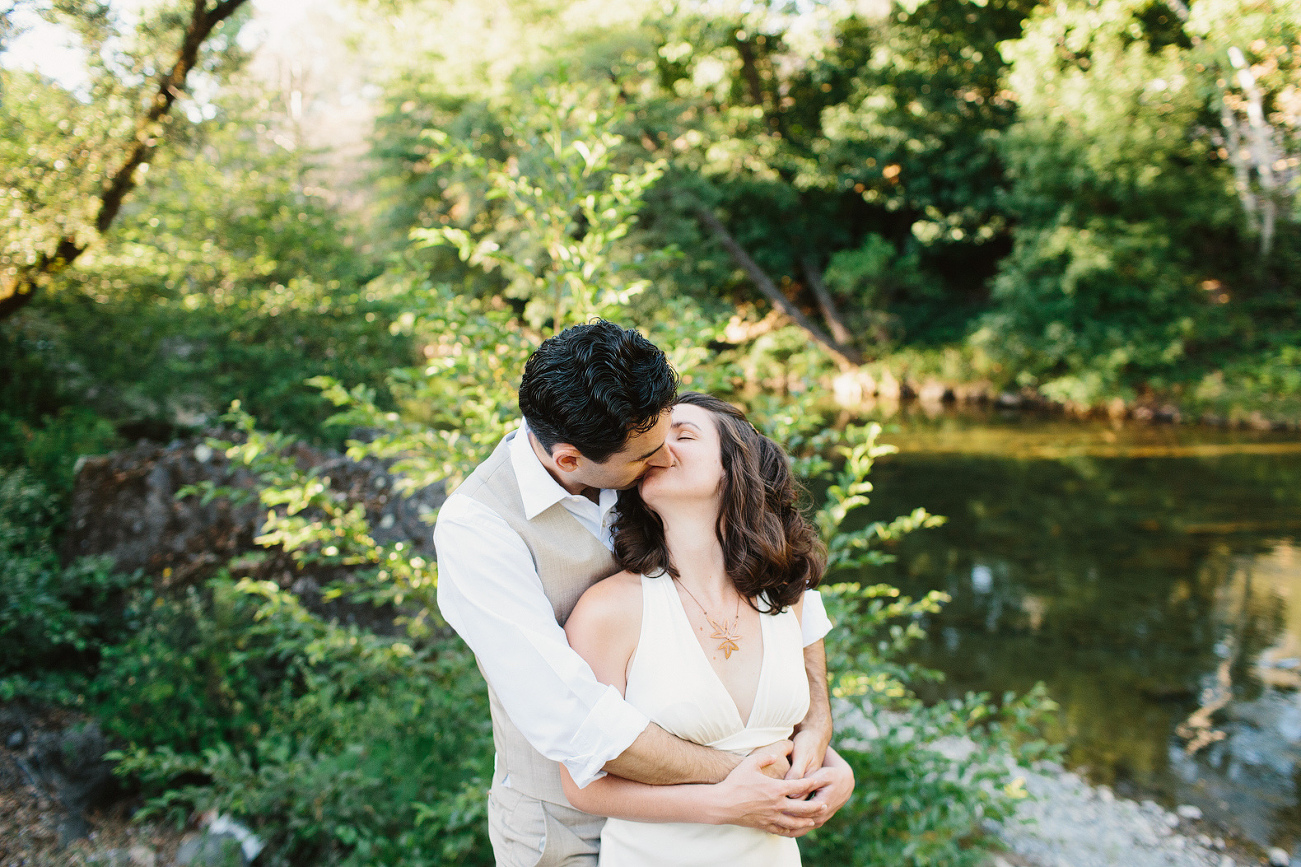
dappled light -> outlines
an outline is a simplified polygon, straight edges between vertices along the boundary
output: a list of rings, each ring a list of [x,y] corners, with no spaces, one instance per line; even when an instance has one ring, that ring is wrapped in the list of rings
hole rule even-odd
[[[800,843],[805,864],[979,867],[1003,846],[1040,773],[1062,775],[1058,760],[1132,797],[1193,806],[1247,845],[1301,847],[1296,779],[1301,683],[1301,291],[1301,5],[1243,0],[867,0],[851,2],[512,0],[155,0],[0,3],[0,649],[0,806],[0,861],[43,865],[94,857],[94,840],[157,834],[147,851],[157,867],[222,826],[262,865],[491,864],[485,797],[494,772],[487,694],[473,655],[439,613],[432,527],[441,505],[521,422],[517,394],[524,365],[545,339],[598,317],[638,330],[661,349],[687,389],[732,401],[789,452],[829,558],[823,598],[837,625],[827,642],[840,748],[859,784],[839,814]],[[57,784],[79,750],[90,783]],[[1188,836],[1187,858],[1233,857],[1207,848]]]

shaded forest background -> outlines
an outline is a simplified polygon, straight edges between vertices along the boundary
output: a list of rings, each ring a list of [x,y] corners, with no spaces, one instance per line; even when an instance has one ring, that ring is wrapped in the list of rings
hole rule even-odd
[[[919,511],[891,523],[855,527],[876,447],[874,428],[827,428],[827,412],[912,389],[974,394],[1030,391],[1078,412],[1135,405],[1264,424],[1301,417],[1301,6],[1252,0],[921,0],[860,2],[353,0],[310,6],[292,25],[297,54],[257,51],[284,36],[244,0],[120,4],[18,1],[0,4],[0,45],[14,45],[32,14],[64,28],[85,51],[86,76],[63,82],[11,65],[0,70],[0,562],[0,700],[78,708],[114,738],[117,770],[148,816],[180,821],[211,808],[253,820],[270,845],[264,863],[487,863],[481,808],[491,754],[474,666],[432,607],[435,565],[378,533],[322,471],[293,458],[302,442],[381,461],[407,490],[455,484],[516,419],[513,387],[527,352],[554,330],[598,314],[642,329],[669,352],[686,385],[743,402],[825,492],[817,519],[833,554],[829,600],[847,635],[832,661],[838,698],[858,708],[874,734],[872,749],[846,749],[862,784],[842,823],[810,841],[808,863],[976,864],[989,843],[981,829],[1021,796],[1004,759],[1041,752],[1031,721],[1048,707],[1037,694],[923,708],[908,684],[921,674],[896,661],[940,596],[914,601],[846,577],[886,556],[893,538],[938,520]],[[124,574],[106,561],[59,557],[77,460],[144,438],[163,442],[220,427],[225,438],[201,446],[255,484],[199,483],[181,496],[264,509],[262,549],[179,583],[162,574]],[[307,575],[327,601],[373,612],[343,620],[293,591]],[[958,760],[928,748],[932,740],[961,734],[978,747]]]
[[[130,22],[92,2],[55,4],[91,51],[91,78],[75,92],[22,70],[5,70],[3,289],[4,413],[11,427],[89,411],[113,425],[182,427],[215,417],[236,397],[276,429],[316,430],[328,407],[302,380],[320,372],[387,391],[384,372],[427,356],[431,337],[413,330],[406,296],[438,293],[496,303],[534,336],[579,313],[565,298],[566,267],[530,228],[527,202],[488,197],[490,169],[556,181],[550,204],[573,239],[589,230],[580,197],[617,173],[640,186],[623,237],[608,240],[608,291],[624,319],[649,330],[692,323],[692,342],[728,359],[748,358],[747,376],[798,389],[865,362],[872,380],[984,382],[994,391],[1027,387],[1080,408],[1120,399],[1173,402],[1193,414],[1296,416],[1301,65],[1296,4],[1232,0],[1045,3],[933,1],[902,3],[640,3],[612,11],[581,3],[344,4],[309,13],[291,26],[332,54],[294,59],[254,76],[236,32],[249,9],[225,2],[185,81],[159,89],[157,75],[173,73],[189,12]],[[547,128],[601,141],[574,178],[535,147]],[[158,116],[158,93],[181,99]]]

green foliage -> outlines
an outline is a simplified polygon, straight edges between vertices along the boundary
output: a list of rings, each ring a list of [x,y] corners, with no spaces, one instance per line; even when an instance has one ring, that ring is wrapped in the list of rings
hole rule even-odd
[[[1239,251],[1246,240],[1226,151],[1207,130],[1227,122],[1215,104],[1228,98],[1215,87],[1215,59],[1194,51],[1173,13],[1152,12],[1151,4],[1117,0],[1105,3],[1070,3],[1034,12],[1021,38],[1004,45],[1010,62],[1009,85],[1019,96],[1018,121],[1001,142],[1013,183],[1008,202],[1018,221],[1016,245],[992,287],[996,305],[977,338],[1026,385],[1037,385],[1056,399],[1089,403],[1139,384],[1165,386],[1198,355],[1245,328],[1258,281]]]
[[[856,790],[834,822],[809,837],[801,852],[809,864],[895,864],[967,867],[988,863],[993,841],[982,835],[981,829],[1010,818],[1018,802],[1027,796],[1022,778],[1009,775],[1010,761],[1027,762],[1044,754],[1042,741],[1037,740],[1044,718],[1054,707],[1039,689],[1020,698],[1006,695],[1000,708],[991,704],[987,696],[969,696],[965,700],[928,707],[910,703],[905,711],[877,711],[839,729],[847,744],[840,750],[855,770]]]
[[[98,682],[99,713],[111,730],[134,745],[116,755],[119,773],[136,777],[153,795],[148,812],[183,817],[193,810],[216,809],[253,820],[268,847],[267,863],[396,864],[489,863],[480,806],[491,770],[486,702],[467,651],[445,639],[417,644],[406,636],[382,637],[356,626],[342,626],[304,608],[298,597],[271,584],[218,578],[205,593],[191,592],[184,602],[156,613],[142,638],[122,646],[108,660]]]
[[[969,695],[960,700],[925,706],[914,693],[914,685],[939,678],[938,673],[900,662],[909,647],[926,635],[920,623],[948,600],[945,594],[933,590],[916,602],[889,586],[847,583],[822,588],[833,621],[853,627],[837,631],[837,640],[828,643],[832,696],[838,719],[837,748],[855,770],[856,791],[833,823],[811,836],[803,851],[808,863],[845,864],[975,865],[984,863],[996,842],[986,835],[990,825],[1007,820],[1027,793],[1014,770],[1057,752],[1041,736],[1056,707],[1040,686],[1020,697],[1009,694],[996,703],[988,695]]]
[[[412,361],[409,340],[389,328],[401,311],[401,301],[365,284],[379,270],[358,252],[309,159],[280,147],[274,122],[267,122],[275,101],[243,81],[242,89],[206,106],[210,120],[173,119],[170,145],[139,171],[139,185],[109,233],[31,303],[0,326],[0,396],[9,414],[36,430],[63,407],[87,408],[127,431],[171,431],[209,424],[236,398],[277,428],[318,437],[330,405],[303,381],[318,373],[381,385],[383,370]],[[57,87],[39,99],[54,100]]]
[[[103,181],[122,166],[124,146],[138,135],[170,140],[172,123],[167,115],[143,131],[137,129],[137,118],[144,115],[157,89],[159,70],[170,69],[185,38],[189,4],[177,2],[156,3],[131,15],[115,14],[108,4],[78,1],[44,5],[39,11],[51,21],[68,29],[84,50],[88,79],[85,93],[75,94],[33,73],[5,69],[0,120],[7,132],[0,144],[0,187],[8,203],[0,212],[0,275],[7,278],[45,256],[54,256],[61,240],[69,239],[84,247],[105,229],[97,225]],[[195,78],[206,74],[221,78],[243,59],[234,39],[243,15],[220,22],[197,56]]]
[[[447,226],[413,230],[412,237],[424,243],[453,245],[465,263],[491,271],[499,268],[506,283],[505,296],[520,302],[524,319],[535,329],[549,322],[554,331],[621,308],[646,286],[612,258],[613,245],[626,234],[647,190],[661,175],[662,165],[647,162],[631,172],[618,171],[612,159],[623,139],[612,131],[619,116],[608,107],[612,95],[597,88],[578,89],[561,84],[533,92],[512,123],[518,137],[508,141],[510,165],[490,163],[468,144],[453,142],[443,131],[427,132],[444,151],[431,161],[435,169],[441,160],[454,160],[487,186],[486,199],[502,201],[491,225],[469,230]]]
[[[349,441],[348,454],[356,460],[368,456],[391,460],[403,486],[421,487],[440,482],[453,489],[518,421],[516,394],[520,372],[535,344],[531,335],[517,323],[512,315],[490,303],[454,295],[448,288],[423,282],[408,291],[407,309],[395,325],[422,344],[427,363],[420,367],[391,369],[387,384],[400,410],[388,412],[376,404],[374,392],[361,384],[350,389],[332,377],[318,377],[312,382],[340,411],[330,420],[333,425],[366,431],[367,439]],[[415,280],[395,275],[395,281]]]
[[[131,639],[107,650],[89,701],[107,727],[129,746],[116,755],[120,773],[135,778],[152,794],[148,813],[184,818],[191,810],[216,809],[251,819],[268,845],[267,864],[489,864],[482,809],[491,767],[486,697],[469,652],[447,634],[433,609],[433,567],[401,545],[377,546],[360,510],[341,507],[325,476],[299,471],[287,453],[293,441],[284,435],[260,433],[237,407],[231,418],[244,435],[242,443],[212,442],[260,478],[259,500],[269,509],[260,543],[282,547],[306,575],[351,566],[324,589],[320,601],[343,605],[353,623],[343,623],[272,582],[236,578],[230,571],[176,599],[140,597],[133,612],[143,625]],[[182,491],[183,496],[229,496],[232,492],[210,487]]]
[[[120,445],[120,437],[108,421],[84,408],[64,406],[55,415],[34,423],[0,412],[0,467],[25,467],[38,479],[63,497],[69,496],[73,486],[76,462],[80,456],[107,452]]]
[[[81,558],[64,567],[55,549],[55,533],[60,517],[57,498],[25,468],[13,469],[0,469],[0,573],[5,577],[0,583],[0,699],[9,699],[17,692],[40,691],[40,681],[65,675],[75,677],[94,667],[101,647],[123,639],[131,619],[122,615],[126,594],[141,583],[141,576],[118,574],[104,558]]]

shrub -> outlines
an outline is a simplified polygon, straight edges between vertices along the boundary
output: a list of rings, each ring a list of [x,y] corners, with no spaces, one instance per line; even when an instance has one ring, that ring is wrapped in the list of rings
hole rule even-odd
[[[86,672],[94,665],[101,645],[121,639],[128,625],[122,613],[125,596],[140,583],[140,576],[116,573],[106,558],[83,558],[63,567],[54,546],[54,529],[59,519],[57,499],[31,472],[21,468],[14,470],[0,469],[0,574],[5,577],[0,583],[0,699],[10,698],[17,692],[33,688],[45,675]]]

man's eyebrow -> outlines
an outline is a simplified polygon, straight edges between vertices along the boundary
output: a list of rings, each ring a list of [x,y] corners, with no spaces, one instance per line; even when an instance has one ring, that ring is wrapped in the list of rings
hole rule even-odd
[[[639,457],[633,460],[638,461],[644,460],[655,454],[657,452],[664,448],[664,443],[661,443],[658,447],[646,453]]]

